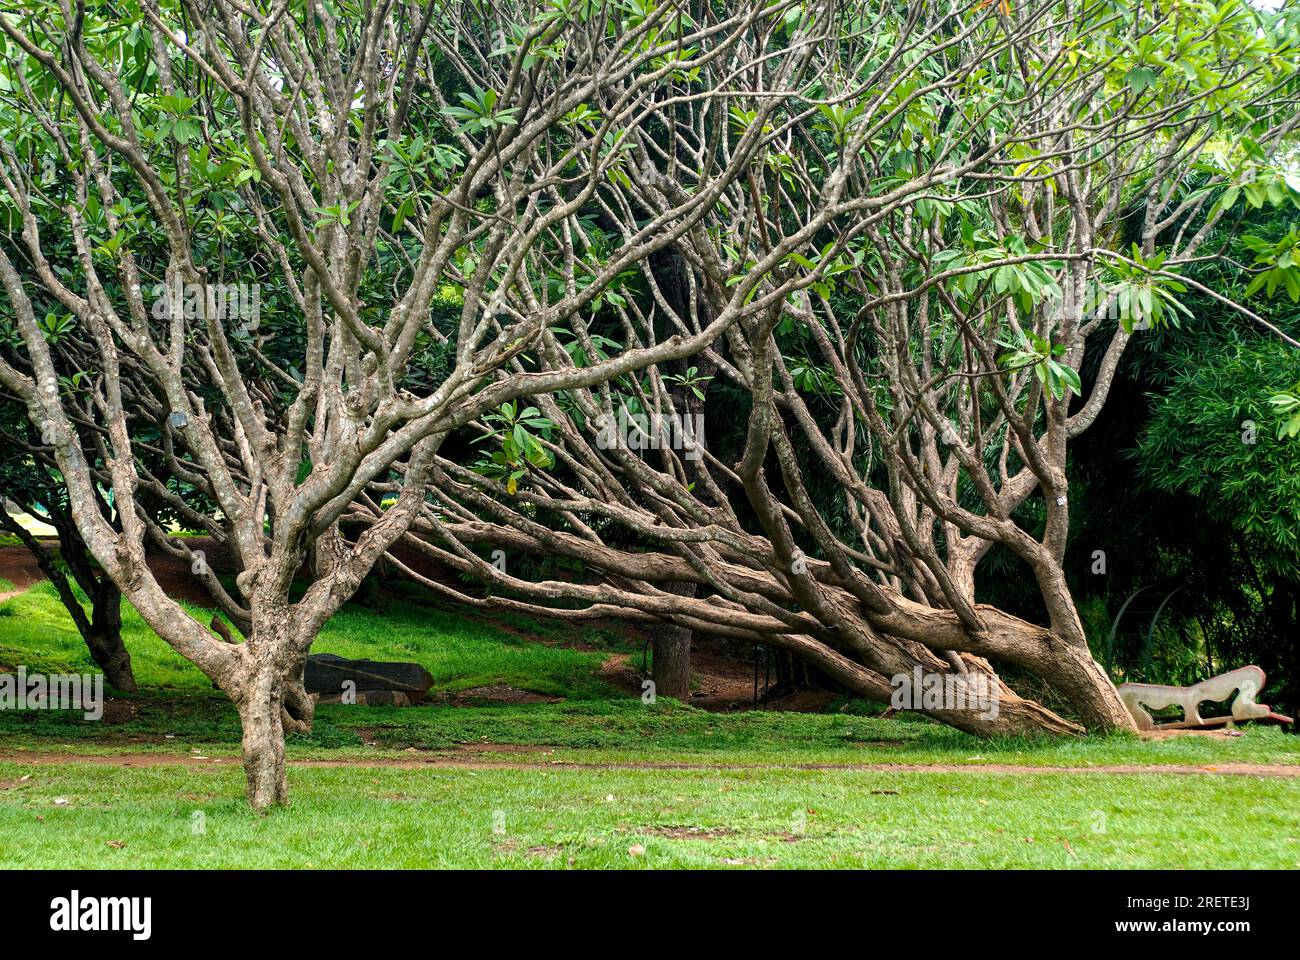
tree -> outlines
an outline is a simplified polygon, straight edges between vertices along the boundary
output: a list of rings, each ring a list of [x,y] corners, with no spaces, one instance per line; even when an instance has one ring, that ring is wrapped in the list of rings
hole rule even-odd
[[[917,4],[904,13],[858,9],[845,18],[839,44],[825,50],[803,114],[773,126],[746,178],[723,197],[745,229],[685,234],[678,242],[695,292],[684,310],[672,309],[653,273],[595,331],[577,331],[583,357],[634,328],[651,306],[667,330],[695,331],[728,314],[737,282],[762,274],[754,299],[765,307],[699,353],[712,375],[709,443],[682,430],[670,443],[647,439],[646,423],[681,424],[683,412],[663,369],[553,396],[535,395],[534,438],[479,425],[501,448],[478,469],[439,455],[430,472],[433,498],[406,537],[432,557],[490,584],[490,600],[423,580],[458,599],[578,619],[618,614],[731,636],[795,652],[855,692],[882,701],[916,668],[972,690],[994,689],[998,713],[943,706],[926,712],[975,734],[1127,729],[1132,722],[1091,650],[1062,566],[1071,516],[1066,450],[1100,414],[1135,326],[1167,325],[1188,288],[1206,289],[1178,271],[1208,255],[1203,241],[1245,195],[1296,196],[1295,185],[1272,159],[1295,141],[1295,22],[1238,5],[1157,5],[1153,11],[1102,3],[949,9]],[[977,570],[996,545],[1032,579],[1042,626],[976,600]],[[534,581],[482,560],[485,549],[568,557],[587,568],[585,582]],[[1069,704],[1070,717],[1017,694],[999,678],[995,663],[1035,675]],[[1090,343],[1101,358],[1085,385],[1078,371]],[[772,122],[732,111],[737,132]],[[380,513],[354,504],[358,521],[380,522]],[[683,581],[699,587],[693,597],[666,588]],[[724,446],[732,422],[741,424],[737,446]],[[504,484],[492,467],[512,467]]]
[[[33,437],[24,413],[5,403],[7,416],[0,437],[6,451],[0,463],[0,497],[6,504],[0,511],[0,524],[26,547],[54,587],[94,660],[113,687],[130,693],[138,688],[121,634],[121,597],[116,585],[98,569],[70,514],[66,489],[52,460],[44,454],[39,439]],[[58,541],[57,555],[7,511],[9,502],[54,528]],[[110,527],[115,521],[112,505],[101,495],[98,500],[99,509]],[[91,603],[88,616],[76,589]]]
[[[230,696],[240,712],[249,802],[259,810],[285,801],[284,732],[308,726],[313,710],[300,678],[314,636],[424,508],[440,447],[449,433],[523,396],[579,389],[699,351],[761,306],[741,303],[782,253],[736,289],[737,308],[699,330],[628,346],[588,365],[573,364],[553,333],[600,307],[624,275],[713,217],[721,195],[747,172],[769,121],[806,79],[824,26],[819,17],[802,26],[795,3],[736,3],[727,9],[508,3],[486,8],[432,4],[199,3],[144,0],[122,4],[33,2],[2,16],[5,121],[11,130],[0,171],[13,242],[0,251],[0,278],[20,344],[0,364],[0,383],[23,400],[63,475],[76,527],[94,558],[152,628]],[[200,497],[240,569],[225,606],[246,642],[227,642],[165,595],[145,563],[144,542],[160,532],[139,499],[145,493],[182,511]],[[290,296],[292,364],[276,363],[241,313],[227,317],[229,295],[271,271]],[[53,312],[94,359],[76,371],[44,335],[37,315]],[[619,224],[623,246],[594,252],[583,237],[588,216]],[[730,101],[753,113],[754,129],[732,136],[711,121]],[[339,521],[356,500],[374,507],[376,521],[351,541]],[[433,303],[450,286],[460,307],[450,332],[433,324]],[[317,575],[296,603],[289,588],[310,553]],[[95,409],[98,427],[83,438],[69,412],[77,404]],[[102,488],[111,489],[118,522],[110,525],[98,508]],[[256,262],[230,264],[227,245],[261,251]],[[441,352],[443,373],[430,380],[425,352]],[[87,444],[102,449],[103,477],[93,471]],[[392,493],[378,504],[365,499],[377,487]],[[525,350],[546,363],[522,369]]]
[[[241,713],[250,802],[259,809],[285,800],[283,732],[311,723],[300,674],[312,639],[380,557],[401,540],[492,584],[492,596],[461,598],[578,618],[618,614],[757,641],[800,654],[860,694],[889,700],[894,679],[919,667],[967,689],[992,684],[998,716],[946,705],[929,712],[974,733],[1126,728],[1129,717],[1090,652],[1061,566],[1069,515],[1066,448],[1103,406],[1132,321],[1160,322],[1180,292],[1178,272],[1242,189],[1289,189],[1270,160],[1295,132],[1293,26],[1240,5],[1174,4],[1151,15],[1120,4],[910,5],[778,3],[460,6],[189,3],[36,5],[5,18],[5,119],[15,131],[0,168],[14,241],[0,251],[0,274],[21,346],[6,353],[0,376],[50,441],[81,537],[149,625],[228,693]],[[229,644],[166,597],[143,564],[145,538],[166,542],[144,503],[152,498],[222,534],[240,570],[222,607],[247,641]],[[1010,551],[1037,583],[1045,627],[974,601],[975,568],[995,543]],[[230,283],[273,272],[294,318],[271,343],[220,305]],[[575,582],[524,578],[480,555],[491,548],[569,558],[598,575]],[[1071,700],[1079,724],[1015,693],[997,677],[995,660],[1037,673]],[[692,396],[739,427],[734,450],[708,440],[686,419]],[[1089,339],[1108,342],[1085,401],[1077,369]],[[80,349],[52,346],[36,317],[54,311]],[[76,402],[96,413],[91,437],[75,432],[67,411]],[[112,489],[120,532],[94,509],[98,488]],[[1143,211],[1135,245],[1120,242],[1133,200]],[[289,587],[310,555],[315,576],[295,603]],[[1042,529],[1026,529],[1012,513],[1041,503]],[[99,445],[105,477],[92,471],[85,444]],[[231,263],[231,246],[257,259]]]

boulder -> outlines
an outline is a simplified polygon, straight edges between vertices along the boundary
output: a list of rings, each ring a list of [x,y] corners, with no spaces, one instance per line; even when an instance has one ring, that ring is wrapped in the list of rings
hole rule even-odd
[[[387,706],[404,707],[413,705],[409,695],[403,692],[388,690],[357,691],[354,698],[345,699],[345,695],[340,693],[328,694],[317,694],[317,703],[328,704],[332,703],[337,704],[346,703],[350,705],[373,706]]]
[[[358,694],[357,702],[380,703],[386,698],[368,696],[363,700],[360,695],[386,691],[404,694],[405,699],[414,702],[422,700],[433,683],[433,677],[420,664],[404,662],[385,662],[361,659],[353,660],[330,654],[311,654],[307,660],[304,676],[306,692],[326,696],[343,694],[349,680],[353,685],[350,689]]]

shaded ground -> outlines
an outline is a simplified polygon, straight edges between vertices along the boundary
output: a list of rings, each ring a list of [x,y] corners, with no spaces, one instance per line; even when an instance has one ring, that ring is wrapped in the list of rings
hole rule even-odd
[[[714,711],[748,710],[755,707],[755,678],[753,664],[732,656],[723,643],[706,636],[697,636],[693,642],[691,706]],[[618,621],[604,620],[586,623],[588,629],[606,632],[620,638],[623,645],[637,652],[612,652],[600,670],[600,678],[631,695],[640,696],[642,679],[642,652],[650,636],[642,628]],[[563,621],[535,622],[524,626],[491,612],[457,606],[457,615],[492,627],[519,639],[588,652],[599,652],[599,648],[577,637],[572,625]],[[167,595],[215,612],[215,606],[206,589],[183,561],[165,554],[154,553],[149,556],[150,569]],[[475,689],[434,697],[435,702],[459,705],[555,702],[555,697],[503,684],[489,684]],[[12,582],[16,590],[0,594],[0,602],[45,579],[31,554],[24,546],[0,546],[0,578]],[[823,691],[801,691],[781,697],[765,698],[768,678],[760,666],[757,686],[758,708],[789,712],[818,712],[835,699],[837,695]],[[207,563],[220,574],[232,570],[226,548],[210,538],[193,536],[186,541],[193,551],[203,551]],[[399,551],[400,560],[425,576],[464,586],[433,567],[420,555]],[[44,540],[48,547],[57,549],[57,540]],[[434,601],[431,605],[446,609],[450,606]],[[410,594],[402,594],[402,599],[410,601]]]

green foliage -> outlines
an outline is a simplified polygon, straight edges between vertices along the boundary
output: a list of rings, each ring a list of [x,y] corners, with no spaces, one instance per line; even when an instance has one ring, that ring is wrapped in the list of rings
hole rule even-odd
[[[1293,302],[1300,302],[1300,225],[1292,223],[1285,234],[1275,241],[1251,235],[1243,236],[1243,242],[1255,255],[1255,265],[1261,268],[1244,292],[1244,296],[1251,296],[1263,288],[1268,297],[1272,298],[1280,285]]]
[[[1187,292],[1187,286],[1174,278],[1154,275],[1163,268],[1166,258],[1160,252],[1144,259],[1135,244],[1130,254],[1133,263],[1117,260],[1110,264],[1110,281],[1107,285],[1108,292],[1115,298],[1117,310],[1124,329],[1131,334],[1137,326],[1154,327],[1167,321],[1179,326],[1178,314],[1191,315],[1175,295]]]
[[[555,424],[534,406],[521,407],[513,402],[507,402],[496,412],[483,418],[489,431],[477,438],[475,442],[492,442],[499,446],[487,460],[480,461],[476,468],[485,475],[504,479],[509,493],[514,495],[519,481],[525,477],[530,469],[547,469],[553,465],[554,458],[543,444],[542,439],[549,439]]]
[[[1214,357],[1182,352],[1175,364],[1182,369],[1155,407],[1154,415],[1138,449],[1145,475],[1157,489],[1199,498],[1213,514],[1241,532],[1268,547],[1278,569],[1291,568],[1300,552],[1300,444],[1282,442],[1286,432],[1266,429],[1272,418],[1267,399],[1272,385],[1294,379],[1299,361],[1290,348],[1275,341],[1238,345]]]
[[[682,374],[664,374],[662,378],[665,382],[675,384],[690,391],[697,399],[704,400],[706,396],[701,386],[709,383],[713,377],[701,375],[698,367],[692,365]]]
[[[1280,419],[1277,429],[1278,438],[1293,438],[1300,434],[1300,382],[1289,392],[1276,394],[1269,398],[1269,402],[1274,408],[1274,412]]]
[[[516,107],[496,109],[499,96],[494,90],[486,90],[476,87],[470,93],[462,92],[457,95],[463,106],[458,107],[452,106],[443,108],[443,113],[460,122],[457,128],[457,133],[477,133],[518,124],[517,115],[521,109]]]
[[[1021,331],[1018,340],[998,340],[999,345],[1011,348],[999,357],[999,362],[1007,368],[1013,370],[1030,367],[1039,383],[1043,384],[1053,398],[1060,399],[1068,392],[1081,395],[1081,382],[1077,372],[1067,365],[1055,359],[1066,351],[1066,347],[1061,344],[1054,345],[1031,331]]]

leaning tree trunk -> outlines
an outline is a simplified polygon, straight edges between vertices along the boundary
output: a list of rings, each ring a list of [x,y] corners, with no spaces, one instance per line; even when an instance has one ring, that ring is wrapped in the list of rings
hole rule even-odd
[[[873,625],[861,615],[855,604],[846,600],[830,611],[837,621],[840,649],[813,637],[773,633],[771,643],[792,653],[860,696],[901,709],[918,711],[943,723],[981,737],[1070,734],[1134,728],[1132,720],[1104,670],[1094,661],[1084,641],[1071,643],[1049,630],[982,607],[988,629],[978,638],[967,637],[964,642],[977,650],[932,649],[919,639],[952,633],[950,615],[911,604]],[[1004,661],[1034,673],[1068,700],[1079,721],[1058,715],[1049,708],[1014,692],[997,674],[991,660]],[[923,685],[940,687],[954,696],[940,703],[897,694],[903,687],[914,692]]]
[[[1106,671],[1093,657],[1087,646],[1062,642],[1059,655],[1033,669],[1055,690],[1064,696],[1078,714],[1085,728],[1092,732],[1108,732],[1135,729],[1134,722]]]
[[[40,541],[0,507],[0,526],[18,537],[24,544],[56,591],[87,646],[93,660],[101,669],[109,685],[126,692],[135,692],[138,688],[128,653],[121,637],[121,592],[108,576],[96,571],[89,551],[76,529],[67,523],[57,523],[63,560],[91,601],[91,616],[87,617],[64,570]]]
[[[668,696],[684,702],[689,700],[691,675],[690,660],[692,629],[669,623],[660,623],[652,627],[652,648],[653,654],[652,669],[656,695]],[[685,582],[671,582],[661,587],[667,592],[678,596],[693,597],[696,591],[696,584]]]
[[[103,576],[96,589],[92,601],[92,613],[88,631],[84,637],[93,659],[103,672],[106,680],[111,686],[126,692],[135,692],[138,688],[133,672],[130,656],[124,645],[121,634],[121,593],[112,581]]]

